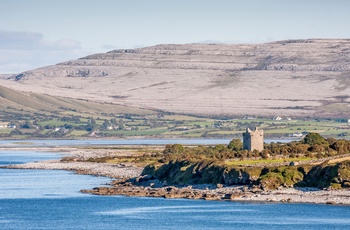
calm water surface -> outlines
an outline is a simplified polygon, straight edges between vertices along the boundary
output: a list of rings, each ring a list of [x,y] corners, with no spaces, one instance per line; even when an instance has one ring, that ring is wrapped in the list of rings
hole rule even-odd
[[[313,205],[305,204],[276,204],[268,203],[264,204],[248,203],[205,201],[200,200],[140,198],[117,196],[109,197],[81,194],[79,190],[93,187],[107,183],[108,178],[79,175],[64,171],[27,170],[0,169],[0,229],[350,229],[350,206]],[[18,163],[60,157],[51,153],[0,151],[0,164]]]
[[[209,145],[223,144],[227,144],[233,139],[126,139],[116,140],[110,139],[112,140],[31,140],[27,141],[19,140],[0,140],[0,146],[26,146],[24,147],[31,146],[73,146],[96,145],[155,145],[176,144],[180,144],[189,145],[194,144],[194,145],[198,144]],[[274,142],[290,142],[292,139],[265,139],[264,141],[267,143]]]

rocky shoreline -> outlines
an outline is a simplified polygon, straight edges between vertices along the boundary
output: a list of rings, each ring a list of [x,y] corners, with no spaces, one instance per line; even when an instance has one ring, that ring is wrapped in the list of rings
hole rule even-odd
[[[83,192],[98,195],[116,195],[169,198],[201,199],[208,200],[216,200],[246,202],[274,202],[330,204],[350,205],[350,189],[345,189],[335,190],[325,189],[321,190],[313,188],[280,188],[276,190],[264,190],[257,186],[249,186],[245,185],[239,186],[225,186],[221,184],[214,185],[210,184],[175,186],[170,186],[157,180],[150,175],[140,176],[144,168],[130,164],[113,164],[92,162],[76,161],[48,160],[47,161],[33,162],[24,164],[0,166],[0,168],[23,169],[63,170],[74,171],[81,174],[110,177],[114,179],[109,186],[80,190]],[[77,151],[71,150],[67,153],[73,156],[77,159],[85,159],[92,156],[103,156],[109,153],[94,150],[90,152],[81,150]]]
[[[59,160],[48,160],[46,161],[34,162],[30,163],[14,165],[8,165],[0,167],[0,168],[15,169],[32,169],[55,170],[62,170],[75,171],[79,174],[102,176],[113,178],[129,178],[136,177],[140,175],[143,169],[138,167],[131,166],[127,166],[123,164],[105,164],[90,162],[62,162]]]
[[[173,198],[198,199],[208,200],[225,201],[250,202],[270,202],[293,203],[304,203],[327,204],[350,205],[350,190],[321,190],[314,188],[286,188],[268,191],[264,191],[257,186],[224,186],[221,184],[215,185],[207,184],[184,186],[168,186],[161,183],[157,180],[151,179],[148,175],[127,180],[117,180],[112,182],[110,187],[98,187],[91,190],[82,190],[82,192],[98,195],[118,195],[133,196],[150,197]]]
[[[245,202],[274,202],[332,204],[350,205],[350,190],[321,190],[313,188],[284,188],[276,190],[265,191],[256,186],[224,186],[220,184],[216,185],[207,184],[187,186],[168,186],[148,176],[141,177],[142,168],[131,166],[126,166],[122,164],[117,165],[88,162],[60,162],[60,160],[50,160],[16,165],[11,165],[3,166],[0,168],[23,169],[67,170],[75,171],[80,174],[103,176],[118,179],[111,182],[111,186],[82,190],[82,192],[98,195],[119,195],[149,197],[176,198],[214,200]]]

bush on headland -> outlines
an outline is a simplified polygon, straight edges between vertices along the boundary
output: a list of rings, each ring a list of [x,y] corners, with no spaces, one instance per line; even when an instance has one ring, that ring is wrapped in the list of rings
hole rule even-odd
[[[228,146],[223,145],[190,147],[184,147],[178,144],[168,145],[167,144],[163,152],[164,156],[161,162],[164,163],[176,160],[186,160],[191,162],[195,162],[203,160],[216,161],[241,160],[248,159],[261,159],[284,158],[286,159],[291,158],[299,158],[303,157],[314,158],[323,158],[346,154],[350,153],[350,141],[342,139],[338,140],[331,138],[326,139],[316,133],[308,133],[302,141],[295,141],[288,143],[275,143],[265,144],[264,150],[260,152],[255,150],[253,151],[243,150],[241,139],[235,139],[230,142]]]
[[[167,145],[158,164],[153,165],[149,165],[143,170],[143,175],[151,175],[163,182],[167,184],[179,185],[202,184],[247,185],[258,185],[264,189],[275,189],[281,187],[288,187],[299,186],[337,189],[350,187],[350,161],[345,161],[332,164],[325,162],[320,165],[313,165],[309,164],[297,165],[291,162],[289,166],[284,165],[277,166],[259,165],[261,166],[249,165],[244,166],[240,165],[231,166],[227,161],[237,161],[245,159],[258,159],[281,158],[285,159],[306,157],[313,159],[348,154],[350,151],[350,141],[344,140],[337,140],[332,138],[326,139],[315,133],[309,133],[303,140],[287,143],[276,143],[266,144],[264,150],[260,152],[243,150],[240,140],[235,139],[227,146],[223,145],[190,147],[184,147],[180,145]]]
[[[335,189],[340,188],[350,188],[350,161],[344,161],[336,164],[330,164],[327,162],[325,162],[312,168],[309,172],[304,178],[305,179],[298,184],[301,186],[305,186],[323,188],[330,187]]]
[[[222,184],[227,186],[234,185],[258,185],[263,189],[276,189],[280,187],[292,187],[296,186],[303,187],[332,188],[334,189],[341,188],[346,188],[350,187],[350,161],[345,161],[334,164],[330,164],[326,163],[314,166],[310,165],[294,166],[262,167],[233,167],[218,165],[214,162],[202,161],[196,163],[192,163],[188,161],[172,161],[157,168],[153,165],[148,165],[144,170],[142,175],[150,175],[167,184],[178,185],[205,184]]]

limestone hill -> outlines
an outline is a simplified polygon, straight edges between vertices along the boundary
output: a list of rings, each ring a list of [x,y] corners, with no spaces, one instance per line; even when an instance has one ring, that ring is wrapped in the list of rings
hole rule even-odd
[[[48,95],[88,100],[101,103],[111,103],[149,109],[191,114],[212,115],[226,115],[287,116],[303,117],[307,116],[328,117],[350,117],[349,101],[350,89],[350,39],[310,39],[308,40],[291,40],[260,44],[207,44],[161,45],[136,49],[116,50],[107,53],[90,55],[86,57],[22,73],[6,79],[0,79],[0,84],[16,90]]]

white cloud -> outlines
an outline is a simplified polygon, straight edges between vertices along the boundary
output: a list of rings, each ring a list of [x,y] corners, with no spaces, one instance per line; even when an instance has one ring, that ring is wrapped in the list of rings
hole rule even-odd
[[[108,44],[104,44],[102,47],[102,49],[110,51],[111,50],[119,49],[120,47],[114,45]]]
[[[39,44],[42,39],[43,39],[43,35],[39,33],[22,32],[4,31],[0,31],[0,49],[36,49],[40,46]]]
[[[81,47],[81,46],[80,42],[74,40],[68,39],[60,39],[62,40],[54,41],[55,42],[47,41],[43,41],[40,43],[46,47],[46,48],[51,49],[55,49],[53,50],[59,49],[57,50],[75,49],[80,49]]]
[[[81,44],[77,41],[69,39],[63,39],[56,41],[49,41],[42,39],[44,38],[43,34],[39,33],[28,32],[6,31],[0,31],[0,49],[10,49],[33,50],[50,50],[54,49],[54,50],[58,49],[62,50],[63,49],[81,49]]]
[[[40,33],[7,31],[0,31],[0,73],[17,73],[36,68],[78,58],[88,54],[89,53],[83,50],[79,41],[68,39],[63,39],[56,41],[52,41],[44,40],[44,36]]]

